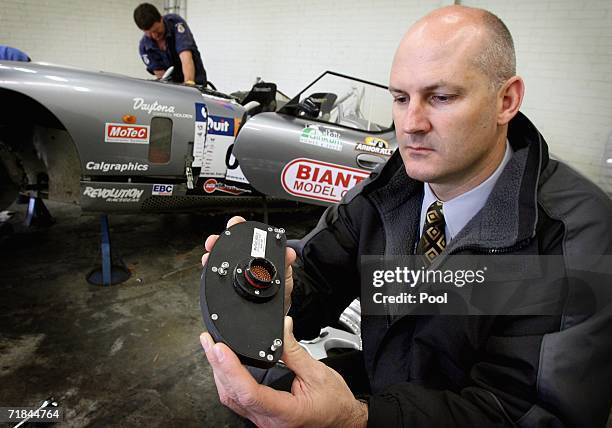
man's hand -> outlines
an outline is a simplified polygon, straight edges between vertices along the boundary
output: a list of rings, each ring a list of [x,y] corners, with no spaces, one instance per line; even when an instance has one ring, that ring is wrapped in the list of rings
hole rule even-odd
[[[215,344],[208,333],[202,333],[200,339],[208,360],[212,367],[220,401],[240,415],[249,419],[260,427],[317,427],[338,426],[365,427],[367,423],[367,405],[355,399],[352,393],[343,379],[338,373],[324,364],[312,358],[296,341],[292,332],[293,323],[291,317],[285,317],[283,362],[296,374],[290,392],[278,391],[257,383],[240,362],[238,358],[225,344],[219,343]]]
[[[291,295],[293,287],[292,269],[291,265],[296,259],[296,253],[292,248],[286,247],[285,264],[285,300],[284,304],[285,314],[287,313],[291,304]],[[211,251],[219,236],[220,235],[209,235],[205,242],[205,250],[209,252]],[[238,216],[234,216],[227,222],[227,228],[239,223],[247,221],[242,217]],[[205,266],[209,255],[209,253],[205,253],[202,257],[202,266]]]

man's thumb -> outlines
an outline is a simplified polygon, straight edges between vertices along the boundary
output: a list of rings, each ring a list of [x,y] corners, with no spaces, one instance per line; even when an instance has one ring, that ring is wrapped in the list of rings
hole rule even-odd
[[[284,346],[283,353],[281,358],[288,368],[294,372],[299,377],[302,373],[306,374],[312,370],[313,366],[318,365],[318,361],[312,358],[308,352],[297,342],[293,334],[293,321],[291,317],[287,316],[284,319]]]

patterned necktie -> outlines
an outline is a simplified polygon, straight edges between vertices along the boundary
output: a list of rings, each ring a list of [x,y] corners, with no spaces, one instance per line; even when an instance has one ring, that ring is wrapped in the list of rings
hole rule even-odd
[[[429,266],[438,255],[442,253],[446,245],[445,230],[445,223],[443,211],[443,204],[439,200],[430,205],[427,211],[425,224],[423,229],[423,233],[417,247],[416,253],[424,256],[425,263]]]

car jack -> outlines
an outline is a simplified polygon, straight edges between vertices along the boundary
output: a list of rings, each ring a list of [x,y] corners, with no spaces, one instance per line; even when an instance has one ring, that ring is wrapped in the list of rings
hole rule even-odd
[[[86,277],[87,280],[90,284],[107,286],[119,284],[124,282],[130,278],[131,274],[122,260],[118,258],[117,263],[113,263],[108,217],[107,213],[100,216],[101,232],[101,252],[102,262],[101,266],[91,271]]]

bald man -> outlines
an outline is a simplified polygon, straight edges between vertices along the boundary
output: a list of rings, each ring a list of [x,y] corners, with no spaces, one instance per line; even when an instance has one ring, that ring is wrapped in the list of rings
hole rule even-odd
[[[547,316],[402,316],[395,313],[362,315],[363,352],[315,362],[294,339],[315,337],[323,326],[332,325],[345,307],[370,285],[360,277],[360,255],[418,255],[428,264],[452,255],[502,254],[519,255],[558,255],[568,262],[581,255],[612,255],[611,201],[594,185],[562,163],[549,158],[546,143],[533,124],[519,112],[526,85],[516,74],[513,41],[505,25],[493,13],[454,5],[436,10],[418,21],[403,37],[393,60],[389,84],[399,148],[389,161],[324,214],[318,226],[295,247],[299,259],[288,279],[292,307],[286,320],[283,359],[292,374],[273,388],[257,384],[230,349],[204,333],[200,340],[212,367],[221,402],[259,426],[378,426],[383,427],[604,426],[610,409],[612,376],[612,316],[602,310],[580,317],[564,311],[575,302],[568,299],[551,302],[563,309]],[[211,236],[205,245],[209,252],[217,237]],[[288,269],[296,254],[288,249]]]

